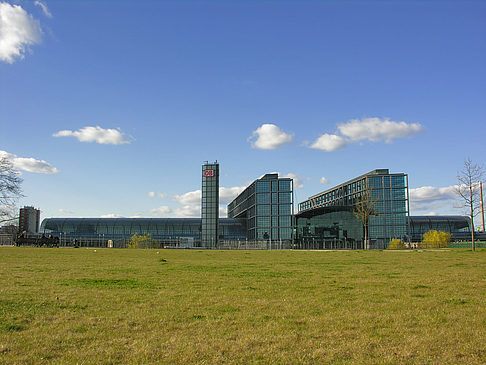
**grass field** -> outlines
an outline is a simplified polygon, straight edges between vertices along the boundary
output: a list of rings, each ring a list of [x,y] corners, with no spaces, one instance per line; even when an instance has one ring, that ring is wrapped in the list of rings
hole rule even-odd
[[[7,248],[0,248],[0,363],[207,363],[383,363],[486,364],[486,249],[471,252],[463,249],[418,251],[239,251],[75,249]]]

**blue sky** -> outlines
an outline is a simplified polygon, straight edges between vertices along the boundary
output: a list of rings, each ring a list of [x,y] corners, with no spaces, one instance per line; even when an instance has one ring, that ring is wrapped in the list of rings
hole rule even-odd
[[[62,1],[0,1],[0,154],[10,157],[24,177],[22,205],[34,205],[42,210],[42,217],[64,217],[137,216],[150,217],[199,216],[201,162],[219,160],[222,209],[247,184],[268,171],[296,177],[296,202],[375,168],[408,173],[413,214],[462,214],[452,193],[457,174],[467,156],[483,165],[486,112],[486,1]]]

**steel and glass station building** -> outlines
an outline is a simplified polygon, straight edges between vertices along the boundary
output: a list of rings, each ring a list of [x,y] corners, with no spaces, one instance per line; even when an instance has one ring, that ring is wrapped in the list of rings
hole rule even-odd
[[[369,198],[375,212],[370,218],[368,229],[370,248],[383,248],[394,238],[406,241],[408,237],[408,219],[409,215],[408,194],[408,178],[406,174],[400,173],[390,174],[388,169],[377,169],[313,196],[299,204],[299,212],[295,215],[296,238],[299,246],[304,247],[326,248],[331,247],[337,242],[345,242],[346,247],[363,248],[363,224],[354,214],[355,204],[365,193],[369,193]]]
[[[279,178],[277,174],[267,174],[252,183],[227,206],[228,217],[238,219],[246,228],[247,234],[247,238],[251,240],[292,240],[293,192],[293,180],[290,178]]]
[[[390,173],[388,169],[377,169],[317,194],[298,204],[298,212],[294,213],[293,179],[281,178],[275,173],[267,174],[254,181],[227,206],[228,218],[219,218],[219,163],[205,163],[202,167],[202,187],[201,218],[45,218],[40,227],[41,234],[59,238],[61,243],[69,244],[76,241],[96,246],[106,246],[106,242],[112,242],[114,247],[123,247],[133,234],[148,235],[168,247],[238,248],[249,247],[247,242],[268,242],[268,245],[252,246],[262,248],[331,249],[335,248],[364,249],[364,226],[354,213],[356,202],[365,194],[370,197],[375,211],[368,224],[369,248],[386,248],[391,239],[396,238],[406,242],[418,242],[426,231],[434,229],[451,233],[453,240],[467,239],[470,223],[468,218],[463,216],[410,217],[408,185],[408,176],[403,173]]]

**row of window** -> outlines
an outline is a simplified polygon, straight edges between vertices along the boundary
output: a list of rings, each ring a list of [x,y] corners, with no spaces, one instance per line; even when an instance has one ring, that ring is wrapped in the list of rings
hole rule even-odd
[[[284,204],[276,205],[278,204],[268,205],[260,205],[260,204],[256,206],[256,212],[258,216],[277,215],[290,215],[292,214],[291,209],[291,204]],[[254,213],[254,209],[251,209],[249,216],[251,217],[255,215]],[[252,212],[253,210],[253,214],[251,214]]]
[[[257,218],[256,216],[256,221],[257,227],[271,227],[269,226],[278,227],[291,227],[291,216],[274,216],[270,217],[264,216],[258,216]]]
[[[292,238],[292,228],[257,228],[256,230],[252,230],[250,233],[252,239],[267,240],[277,240],[281,239],[283,240],[287,240]]]
[[[403,175],[395,175],[391,176],[384,176],[368,177],[368,186],[372,188],[379,188],[400,187],[405,187],[406,185],[405,180],[405,176]]]
[[[281,193],[257,193],[256,202],[258,204],[283,203],[291,203],[291,193],[289,192],[283,192],[285,193],[279,192]]]
[[[264,180],[258,180],[260,181],[256,181],[256,191],[259,192],[268,192],[287,191],[291,191],[291,180],[270,180],[272,181]]]

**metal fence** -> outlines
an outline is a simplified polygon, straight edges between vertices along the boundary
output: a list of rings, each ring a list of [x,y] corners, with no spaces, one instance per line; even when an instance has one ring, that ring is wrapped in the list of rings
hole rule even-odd
[[[15,245],[15,235],[13,234],[0,234],[0,246],[11,246]]]

